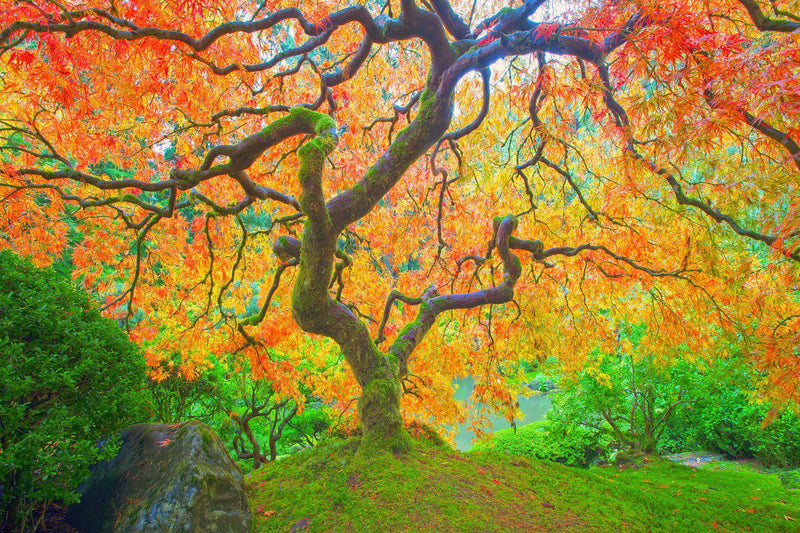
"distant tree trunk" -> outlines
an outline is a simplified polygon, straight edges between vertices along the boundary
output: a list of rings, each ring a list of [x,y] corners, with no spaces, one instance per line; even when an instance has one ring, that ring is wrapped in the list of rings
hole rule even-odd
[[[275,461],[277,458],[277,439],[270,438],[269,443],[270,462],[271,461]]]
[[[253,459],[253,468],[257,469],[265,462],[269,459],[260,453],[260,445],[253,434],[249,424],[251,419],[258,415],[251,412],[246,412],[240,417],[238,416],[233,418],[237,425],[237,432],[233,439],[232,445],[239,459]],[[248,451],[245,437],[250,446]]]
[[[233,439],[232,445],[239,459],[252,459],[254,468],[258,468],[263,464],[269,461],[274,461],[277,457],[277,443],[280,439],[286,426],[298,412],[297,404],[287,410],[290,400],[286,399],[276,403],[271,402],[275,393],[270,391],[264,400],[258,401],[257,396],[259,391],[258,387],[254,387],[250,394],[243,398],[246,408],[242,415],[231,416],[237,425],[237,432]],[[270,432],[267,444],[269,457],[261,453],[261,445],[250,427],[250,421],[259,418],[266,418],[269,423]]]

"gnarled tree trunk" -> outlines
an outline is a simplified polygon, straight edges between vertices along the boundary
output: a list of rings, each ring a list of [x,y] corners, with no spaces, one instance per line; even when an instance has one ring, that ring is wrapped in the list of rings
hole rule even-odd
[[[299,261],[299,269],[293,291],[292,302],[293,318],[304,331],[329,337],[337,343],[362,389],[362,394],[358,402],[358,414],[364,436],[362,446],[375,446],[397,452],[410,449],[410,438],[404,429],[400,409],[402,368],[397,355],[379,350],[365,324],[345,305],[332,297],[329,290],[334,269],[339,234],[349,225],[367,214],[414,162],[428,150],[445,131],[452,115],[451,97],[437,98],[430,89],[423,94],[419,115],[398,137],[376,164],[368,170],[362,180],[352,188],[327,202],[322,188],[322,174],[325,160],[339,140],[331,117],[302,108],[295,108],[286,119],[294,122],[288,130],[317,135],[297,150],[301,161],[299,176],[302,192],[298,200],[300,209],[307,216],[301,241],[283,236],[273,247],[280,257],[292,257]]]

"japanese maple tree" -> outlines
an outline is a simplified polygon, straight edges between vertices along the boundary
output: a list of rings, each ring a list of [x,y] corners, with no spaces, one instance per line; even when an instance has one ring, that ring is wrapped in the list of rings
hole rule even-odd
[[[355,403],[365,442],[400,449],[408,445],[402,417],[449,425],[465,415],[452,398],[452,379],[469,374],[476,378],[475,399],[515,416],[515,398],[522,386],[518,361],[558,357],[566,371],[581,368],[590,350],[630,351],[618,329],[623,322],[646,326],[638,348],[657,360],[724,356],[733,344],[746,350],[767,376],[763,391],[780,402],[800,401],[798,262],[800,258],[800,18],[796,0],[587,0],[566,5],[543,1],[324,1],[4,0],[0,5],[0,135],[0,245],[21,250],[43,263],[67,255],[79,280],[104,300],[106,313],[125,321],[148,352],[155,380],[164,354],[179,350],[188,378],[202,370],[208,352],[248,356],[255,375],[269,379],[279,395],[297,397],[301,381],[344,411]]]

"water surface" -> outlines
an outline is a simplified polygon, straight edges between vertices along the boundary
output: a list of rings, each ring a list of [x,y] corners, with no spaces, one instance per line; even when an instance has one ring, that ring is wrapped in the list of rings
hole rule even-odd
[[[529,398],[522,397],[518,398],[520,409],[524,416],[523,420],[515,420],[517,425],[527,424],[544,419],[545,413],[550,409],[551,403],[549,397],[537,393]],[[468,422],[460,425],[455,440],[456,450],[467,451],[472,447],[475,436],[474,432],[467,430]],[[458,388],[455,394],[455,400],[466,401],[472,393],[474,388],[474,378],[469,376],[456,381]],[[509,428],[510,424],[503,416],[489,415],[490,425],[490,430],[494,431]]]

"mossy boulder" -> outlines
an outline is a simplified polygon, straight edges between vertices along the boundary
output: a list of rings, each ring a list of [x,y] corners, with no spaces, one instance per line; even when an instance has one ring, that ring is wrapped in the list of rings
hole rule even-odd
[[[121,435],[121,447],[114,459],[94,465],[90,479],[80,487],[81,502],[68,508],[66,522],[87,533],[100,532],[204,532],[209,531],[248,532],[252,530],[252,517],[246,497],[242,472],[231,459],[219,437],[209,428],[195,420],[180,424],[139,424],[124,430]]]

